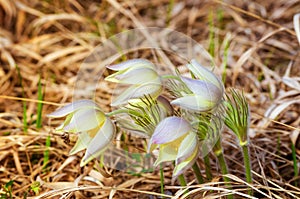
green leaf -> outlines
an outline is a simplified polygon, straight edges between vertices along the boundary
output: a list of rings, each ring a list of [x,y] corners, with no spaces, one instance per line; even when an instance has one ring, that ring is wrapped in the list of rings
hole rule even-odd
[[[30,189],[37,195],[39,194],[40,184],[41,186],[40,182],[36,181],[34,182],[30,185]]]

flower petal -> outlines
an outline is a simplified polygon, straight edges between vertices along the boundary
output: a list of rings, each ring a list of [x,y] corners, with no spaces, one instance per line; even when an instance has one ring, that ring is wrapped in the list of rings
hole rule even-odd
[[[64,121],[61,125],[55,128],[55,130],[59,132],[63,132],[64,131],[64,127],[70,123],[73,117],[73,113],[72,113],[68,115],[67,116]]]
[[[130,59],[132,60],[125,61],[121,63],[114,65],[105,66],[108,68],[115,71],[125,70],[129,68],[154,68],[154,67],[153,63],[145,59]]]
[[[47,117],[54,118],[64,117],[65,116],[79,109],[84,108],[92,108],[100,110],[99,106],[94,102],[91,100],[81,100],[77,101],[70,103],[67,105],[47,115]]]
[[[119,95],[112,101],[111,106],[116,106],[128,103],[128,100],[133,99],[135,99],[143,97],[146,95],[150,95],[154,97],[155,97],[159,94],[162,89],[162,87],[160,79],[157,79],[151,82],[148,82],[142,85],[133,85]]]
[[[150,153],[151,152],[159,146],[158,144],[154,144],[150,142],[148,142],[147,154],[148,153]]]
[[[162,144],[161,146],[160,144],[159,150],[159,154],[158,158],[155,162],[154,165],[155,167],[161,163],[164,162],[168,161],[172,161],[176,159],[177,155],[177,151],[175,147],[173,145],[167,144]]]
[[[115,83],[134,84],[142,84],[147,82],[151,82],[154,79],[158,78],[158,75],[156,71],[152,69],[148,68],[137,68],[139,69],[128,70],[123,73],[115,73],[105,78],[106,81],[115,82]]]
[[[111,142],[114,136],[115,132],[115,127],[111,121],[111,120],[107,118],[103,126],[98,132],[96,135],[91,141],[87,147],[87,149],[85,155],[82,160],[80,166],[82,166],[84,165],[94,158],[98,157],[107,147]]]
[[[189,95],[179,98],[176,99],[171,102],[172,105],[176,105],[181,107],[181,108],[190,110],[195,111],[206,111],[210,110],[215,107],[216,104],[212,102],[211,102],[209,98],[208,99],[202,96],[196,95]]]
[[[202,66],[194,59],[192,60],[191,60],[190,64],[188,64],[186,65],[191,72],[199,79],[207,81],[212,83],[218,87],[222,87],[223,84],[221,82],[213,72]]]
[[[204,96],[209,99],[213,102],[218,103],[220,102],[223,96],[223,88],[219,88],[214,85],[214,84],[200,80],[193,79],[184,77],[181,77],[182,80],[186,85],[193,93],[197,95]]]
[[[168,117],[161,121],[157,126],[151,138],[150,143],[157,144],[162,144],[174,141],[184,135],[192,129],[191,125],[184,119],[179,117],[171,116],[173,117]]]
[[[79,133],[77,142],[76,143],[69,153],[69,155],[72,155],[82,150],[87,148],[87,147],[91,141],[92,139],[86,132],[82,132],[80,133]]]
[[[185,134],[181,136],[180,136],[174,140],[166,143],[167,144],[157,144],[153,143],[152,139],[150,139],[150,141],[148,143],[147,153],[149,153],[155,149],[159,146],[159,147],[163,145],[167,145],[171,147],[175,150],[178,151],[178,145],[179,147],[182,141],[185,137],[186,134]],[[153,138],[153,135],[152,136]]]
[[[74,114],[70,123],[64,127],[64,130],[68,132],[81,132],[90,130],[95,128],[98,126],[102,126],[100,125],[104,123],[105,117],[104,113],[94,109],[89,108],[91,109],[85,109],[76,111]]]
[[[194,132],[189,132],[182,141],[178,149],[178,152],[176,160],[176,164],[180,163],[181,161],[186,159],[193,154],[196,149],[197,151],[198,143],[199,143],[198,140],[197,134]]]
[[[122,128],[127,130],[129,134],[132,134],[142,138],[149,138],[149,136],[144,128],[138,125],[127,115],[125,116],[120,116],[116,118],[118,125]]]
[[[148,82],[150,82],[158,77],[158,76],[157,72],[152,69],[146,68],[138,68],[140,69],[131,70],[115,77],[120,80],[120,83],[135,84],[142,84]]]
[[[160,112],[160,118],[164,118],[168,116],[169,115],[173,115],[174,110],[170,103],[166,98],[162,96],[158,96],[157,101],[159,106]]]
[[[195,150],[193,154],[185,160],[177,164],[176,165],[173,171],[173,177],[172,177],[173,179],[180,175],[185,171],[188,169],[194,164],[198,157],[199,151],[200,150]]]

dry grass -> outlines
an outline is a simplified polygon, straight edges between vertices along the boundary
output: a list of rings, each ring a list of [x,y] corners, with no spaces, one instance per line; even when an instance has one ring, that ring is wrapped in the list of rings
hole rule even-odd
[[[226,87],[232,86],[244,90],[251,107],[251,144],[254,184],[248,186],[244,180],[241,154],[236,145],[235,138],[227,131],[224,136],[223,144],[231,175],[227,176],[233,180],[233,190],[227,190],[221,179],[215,160],[213,162],[214,180],[201,185],[197,185],[191,172],[187,172],[186,176],[189,180],[190,196],[197,198],[218,198],[231,192],[237,193],[237,198],[245,198],[245,187],[250,186],[257,191],[255,197],[262,198],[300,198],[300,189],[294,185],[296,181],[300,185],[300,177],[294,178],[291,150],[291,140],[295,142],[298,164],[300,160],[300,139],[298,135],[300,128],[300,91],[299,86],[300,68],[299,45],[293,23],[293,17],[300,9],[300,0],[254,1],[190,1],[175,1],[173,8],[168,0],[135,1],[123,1],[109,0],[105,1],[57,0],[42,1],[34,0],[13,1],[4,0],[0,2],[0,149],[0,185],[14,179],[12,197],[21,198],[26,192],[31,198],[36,195],[29,188],[36,181],[43,181],[38,198],[91,198],[156,198],[160,196],[159,172],[143,173],[138,177],[119,171],[98,169],[93,167],[92,163],[82,168],[78,167],[81,155],[68,157],[68,152],[74,143],[73,137],[70,144],[66,144],[62,138],[52,133],[53,127],[61,121],[52,121],[50,126],[45,115],[64,103],[72,101],[77,72],[83,60],[92,52],[93,48],[115,34],[128,29],[144,27],[169,27],[188,35],[209,49],[209,17],[213,15],[214,25],[212,29],[214,36],[214,59],[222,73],[226,63]],[[172,168],[169,166],[164,168],[166,191],[175,198],[188,198],[183,189],[171,181]],[[43,128],[35,129],[35,123],[37,116],[38,83],[40,75],[44,91]],[[103,85],[96,93],[95,99],[103,104],[103,109],[108,110],[110,85]],[[43,171],[43,154],[46,149],[45,142],[47,135],[51,135],[50,160],[48,170]],[[28,133],[23,130],[23,99],[27,105]],[[227,59],[224,59],[226,39],[229,43]],[[141,52],[138,56],[150,58],[151,53]],[[217,21],[217,12],[223,13],[222,21]],[[23,80],[21,85],[17,68],[19,68]],[[158,55],[166,61],[171,61],[163,54]]]

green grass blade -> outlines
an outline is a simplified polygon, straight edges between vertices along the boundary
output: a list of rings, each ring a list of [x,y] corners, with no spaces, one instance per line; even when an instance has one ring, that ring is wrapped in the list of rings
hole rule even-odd
[[[225,36],[224,47],[223,63],[222,69],[223,68],[222,78],[222,82],[225,84],[226,79],[227,65],[228,56],[230,36],[226,37]]]
[[[295,178],[297,178],[299,174],[299,170],[297,162],[296,152],[296,148],[293,142],[292,142],[291,146],[292,150],[293,164],[294,170],[294,174]],[[295,182],[295,185],[297,188],[298,184],[297,179]]]
[[[174,7],[174,2],[175,4],[174,0],[170,0],[168,6],[167,10],[167,14],[166,23],[168,28],[170,25],[170,23],[172,15],[172,11]]]
[[[213,11],[210,12],[209,21],[209,52],[212,57],[216,56],[215,55],[215,40],[214,25],[214,18]]]
[[[221,29],[225,28],[223,26],[223,22],[224,16],[223,9],[222,8],[218,8],[217,11],[217,15],[218,27]]]
[[[46,139],[46,150],[44,152],[43,165],[43,169],[46,169],[47,165],[49,162],[49,153],[50,155],[49,149],[51,145],[51,138],[49,134]]]
[[[41,128],[42,126],[42,113],[43,103],[39,102],[37,105],[37,115],[36,126],[37,128]],[[43,94],[41,81],[41,77],[39,78],[38,87],[38,99],[39,101],[43,101]]]
[[[47,165],[49,161],[49,148],[51,145],[51,143],[50,136],[48,136],[45,143],[46,149],[44,153],[43,165],[43,169],[46,169]],[[41,128],[42,126],[42,112],[43,104],[42,102],[38,102],[37,105],[37,113],[36,126],[37,128]],[[43,93],[41,81],[41,75],[38,82],[38,99],[39,101],[43,101]]]

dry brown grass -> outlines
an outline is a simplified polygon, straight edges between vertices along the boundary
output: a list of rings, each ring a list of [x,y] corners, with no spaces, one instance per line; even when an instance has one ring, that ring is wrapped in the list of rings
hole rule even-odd
[[[213,162],[214,180],[201,185],[197,185],[191,172],[187,172],[186,176],[189,180],[190,196],[197,198],[217,198],[231,191],[237,194],[238,198],[245,198],[245,187],[250,186],[257,191],[257,198],[300,198],[300,188],[293,186],[296,181],[300,184],[300,178],[294,178],[291,151],[291,139],[296,144],[298,166],[300,161],[300,139],[298,135],[300,128],[300,90],[299,85],[300,69],[299,44],[293,26],[293,16],[300,11],[300,0],[254,1],[191,1],[175,1],[172,12],[167,12],[171,4],[168,0],[134,1],[123,1],[109,0],[105,1],[57,0],[42,1],[34,0],[25,0],[19,1],[1,0],[0,5],[0,148],[0,184],[4,184],[13,179],[13,197],[20,198],[27,192],[29,197],[35,197],[34,193],[28,191],[32,183],[36,181],[44,182],[40,190],[40,198],[100,198],[155,198],[160,196],[159,172],[143,173],[138,177],[119,171],[109,170],[110,174],[94,168],[92,163],[80,169],[79,164],[82,153],[69,157],[68,152],[74,143],[65,144],[63,139],[51,133],[59,121],[52,122],[50,126],[45,115],[67,102],[71,102],[77,72],[83,60],[92,52],[93,48],[115,34],[127,29],[143,27],[168,27],[186,34],[209,49],[209,17],[214,12],[215,61],[222,71],[225,64],[224,53],[225,40],[229,41],[226,77],[226,87],[232,86],[244,90],[251,107],[251,145],[254,185],[247,185],[244,179],[241,153],[236,146],[235,139],[228,131],[224,136],[223,144],[231,175],[227,176],[233,180],[233,190],[227,190],[222,182],[215,160]],[[42,79],[42,84],[45,91],[43,111],[43,128],[35,129],[37,102],[37,92],[39,75]],[[184,198],[184,189],[171,182],[172,168],[169,166],[164,169],[166,189],[174,198]],[[46,149],[45,142],[47,135],[51,135],[50,160],[47,172],[42,170],[43,153]],[[109,95],[109,85],[105,85],[97,93],[95,98],[103,101],[103,108],[108,110],[109,97],[102,95]],[[23,99],[27,102],[28,133],[23,131]],[[218,23],[216,13],[218,9],[222,10],[223,20]],[[20,82],[16,66],[20,69],[24,94]]]

